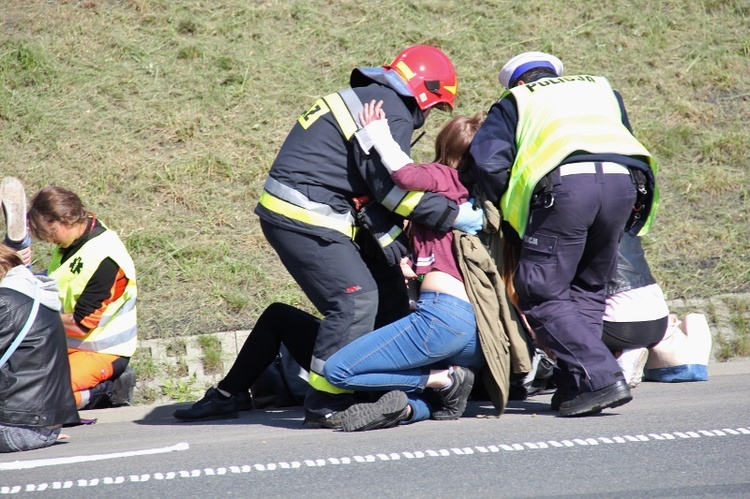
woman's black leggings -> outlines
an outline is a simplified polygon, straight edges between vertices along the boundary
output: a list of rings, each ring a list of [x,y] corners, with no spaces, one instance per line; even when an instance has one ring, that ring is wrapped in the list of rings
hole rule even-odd
[[[314,345],[321,320],[313,315],[283,303],[272,303],[260,316],[244,344],[226,377],[218,383],[218,388],[233,394],[248,390],[263,372],[274,360],[279,352],[281,344],[285,346],[298,364],[305,369],[309,370]]]

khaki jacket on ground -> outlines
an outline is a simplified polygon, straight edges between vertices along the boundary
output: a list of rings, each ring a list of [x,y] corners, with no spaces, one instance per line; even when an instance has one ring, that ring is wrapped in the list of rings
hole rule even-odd
[[[504,284],[495,262],[502,261],[500,253],[496,254],[494,260],[479,238],[454,229],[454,244],[460,269],[464,278],[467,293],[475,309],[479,339],[487,364],[484,374],[485,386],[493,404],[500,414],[504,412],[508,399],[511,373],[526,373],[530,371],[533,350],[531,339],[524,329],[520,316],[508,300]],[[500,248],[501,244],[490,244],[493,250]],[[488,237],[500,237],[497,233]]]

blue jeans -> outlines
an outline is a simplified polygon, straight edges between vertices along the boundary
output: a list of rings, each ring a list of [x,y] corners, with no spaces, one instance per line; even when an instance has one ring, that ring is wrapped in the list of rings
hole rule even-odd
[[[0,453],[6,453],[36,449],[50,446],[55,443],[60,432],[60,427],[52,429],[41,427],[12,426],[0,424]]]
[[[427,400],[419,396],[424,390],[431,369],[439,369],[454,365],[478,368],[484,366],[484,357],[478,340],[473,306],[468,302],[447,294],[428,291],[421,293],[416,309],[413,313],[395,322],[360,337],[331,356],[325,364],[323,373],[327,381],[338,388],[362,391],[403,390],[409,397],[413,414],[409,422],[428,419],[432,411]]]

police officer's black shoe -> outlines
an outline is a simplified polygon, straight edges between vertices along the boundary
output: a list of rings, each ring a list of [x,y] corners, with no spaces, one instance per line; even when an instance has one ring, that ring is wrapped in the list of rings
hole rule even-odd
[[[576,394],[572,394],[562,391],[559,387],[552,396],[550,404],[550,409],[553,411],[559,411],[562,403],[566,401],[574,399]]]
[[[442,409],[433,412],[432,417],[437,420],[446,420],[457,419],[464,413],[474,382],[474,374],[472,370],[468,368],[459,366],[452,366],[449,375],[452,379],[452,384],[448,387],[434,390],[442,405]]]
[[[402,391],[394,390],[383,395],[375,402],[354,404],[343,412],[336,413],[330,418],[335,427],[339,427],[343,431],[349,432],[391,428],[408,418],[408,396]]]
[[[606,408],[614,408],[625,404],[632,400],[632,395],[625,380],[621,380],[600,390],[580,393],[571,400],[563,401],[560,405],[560,416],[566,417],[577,416],[583,416],[597,413]]]

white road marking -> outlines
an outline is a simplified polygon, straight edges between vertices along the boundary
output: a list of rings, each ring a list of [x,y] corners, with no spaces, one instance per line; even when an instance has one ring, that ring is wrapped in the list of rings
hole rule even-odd
[[[116,453],[82,456],[74,456],[62,458],[55,458],[26,461],[16,461],[8,463],[0,463],[0,471],[7,470],[14,470],[29,469],[46,466],[96,461],[143,455],[159,454],[177,451],[181,451],[189,449],[188,443],[179,443],[174,446]]]
[[[405,459],[417,459],[431,457],[463,456],[478,453],[493,453],[505,451],[539,451],[579,446],[586,447],[596,446],[600,443],[611,444],[621,444],[705,437],[750,435],[750,428],[724,428],[720,430],[704,430],[641,435],[629,435],[609,437],[585,438],[577,438],[570,440],[503,444],[434,450],[393,452],[388,454],[344,457],[308,459],[297,461],[211,468],[162,472],[150,474],[129,475],[127,481],[131,483],[143,483],[152,478],[156,480],[171,480],[177,478],[195,478],[205,476],[219,476],[257,471],[266,471],[300,469],[303,464],[309,467],[320,467],[346,465],[354,463],[368,463]],[[0,470],[23,469],[46,466],[161,453],[186,450],[190,447],[187,443],[181,443],[171,447],[100,455],[30,461],[17,461],[13,463],[0,464]],[[16,494],[20,492],[41,491],[71,488],[75,484],[80,487],[95,487],[101,485],[121,484],[127,480],[124,476],[82,479],[52,482],[51,486],[47,483],[6,486],[0,486],[0,495]]]

